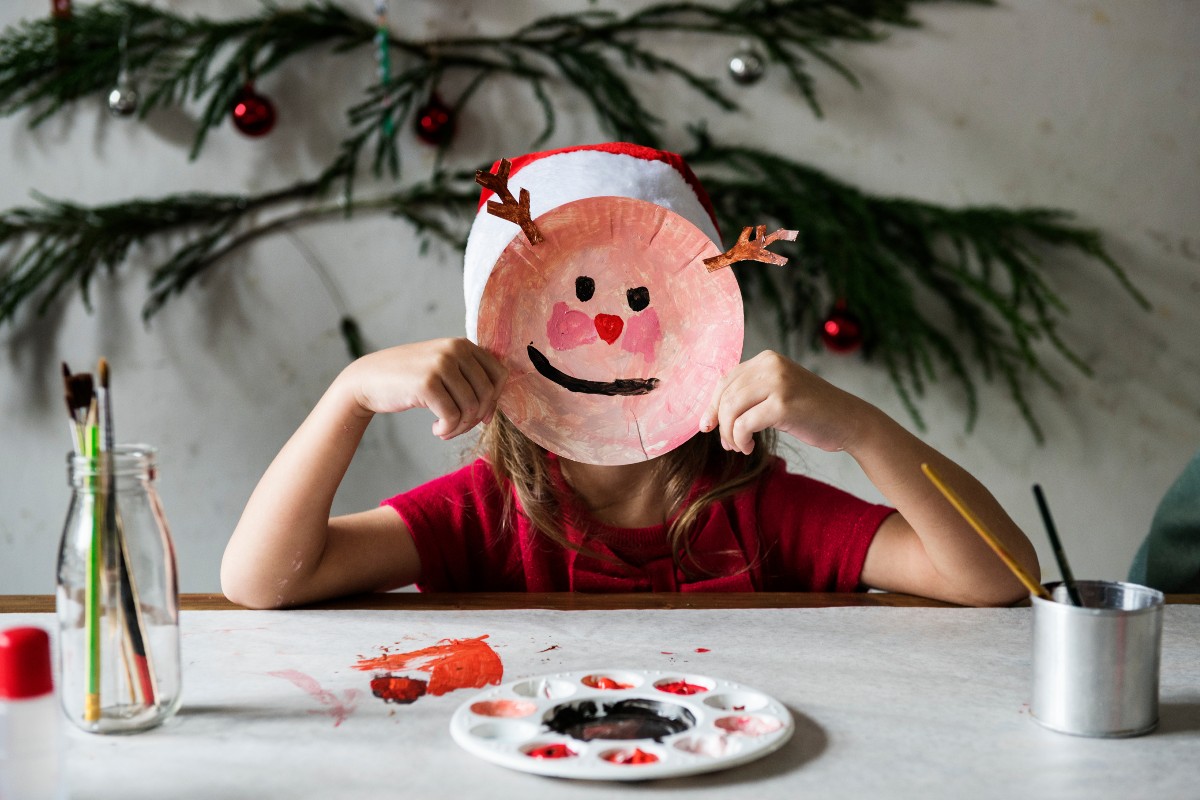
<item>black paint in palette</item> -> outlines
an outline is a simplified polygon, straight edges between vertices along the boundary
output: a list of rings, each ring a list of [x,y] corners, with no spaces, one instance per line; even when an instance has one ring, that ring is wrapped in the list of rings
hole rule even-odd
[[[550,730],[582,741],[651,739],[661,742],[663,738],[694,727],[696,720],[692,712],[680,705],[641,698],[632,698],[613,702],[581,701],[557,706],[548,713],[544,722]]]

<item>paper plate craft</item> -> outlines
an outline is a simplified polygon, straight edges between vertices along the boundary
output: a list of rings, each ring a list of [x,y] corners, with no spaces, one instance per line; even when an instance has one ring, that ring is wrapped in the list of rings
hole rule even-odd
[[[555,150],[501,162],[476,177],[484,188],[466,250],[465,271],[468,336],[503,359],[511,372],[499,402],[501,410],[530,439],[560,456],[592,464],[624,464],[654,458],[679,446],[694,434],[718,380],[741,359],[744,313],[735,275],[723,267],[738,260],[786,261],[764,247],[790,232],[745,231],[735,247],[723,255],[711,205],[698,180],[678,155],[622,143]]]
[[[486,690],[461,705],[451,719],[451,735],[459,745],[480,758],[517,770],[554,777],[622,781],[677,777],[725,769],[756,760],[782,747],[794,733],[794,722],[785,705],[762,692],[724,679],[662,670],[598,669],[554,674],[512,681]]]

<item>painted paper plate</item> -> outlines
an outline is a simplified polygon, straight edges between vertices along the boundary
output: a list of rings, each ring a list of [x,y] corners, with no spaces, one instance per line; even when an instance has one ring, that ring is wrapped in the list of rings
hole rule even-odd
[[[689,220],[656,204],[623,197],[593,197],[566,203],[537,218],[536,223],[546,240],[534,246],[518,234],[500,256],[486,284],[479,312],[478,342],[505,362],[510,376],[498,403],[503,412],[526,436],[555,454],[583,463],[616,465],[648,460],[674,449],[694,435],[720,378],[740,361],[744,331],[743,308],[737,281],[731,269],[709,272],[702,260],[720,254],[716,245]]]
[[[762,692],[727,680],[668,670],[596,669],[525,678],[491,688],[463,704],[451,719],[451,735],[462,748],[488,761],[520,771],[565,778],[626,781],[677,777],[725,769],[756,760],[780,748],[793,735],[794,723],[786,706]]]

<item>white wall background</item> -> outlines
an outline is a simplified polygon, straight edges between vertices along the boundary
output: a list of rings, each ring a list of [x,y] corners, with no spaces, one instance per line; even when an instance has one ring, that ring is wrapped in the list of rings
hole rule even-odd
[[[948,380],[932,387],[923,403],[930,441],[982,477],[1037,544],[1047,576],[1057,574],[1030,491],[1032,482],[1044,485],[1078,577],[1122,578],[1159,499],[1200,443],[1200,6],[1186,0],[1004,0],[992,10],[939,4],[919,9],[924,29],[895,32],[885,44],[847,48],[842,55],[863,81],[857,90],[826,71],[817,74],[826,119],[817,121],[778,73],[741,92],[747,110],[737,118],[704,108],[666,81],[656,92],[665,117],[681,124],[667,136],[671,146],[687,147],[682,122],[704,115],[718,139],[744,141],[788,153],[869,191],[949,204],[1038,205],[1073,210],[1081,224],[1101,229],[1111,251],[1154,305],[1142,312],[1101,267],[1078,260],[1046,262],[1048,278],[1073,309],[1064,336],[1093,364],[1095,377],[1087,378],[1061,364],[1062,393],[1035,387],[1032,400],[1049,438],[1037,447],[1001,386],[986,387],[978,428],[965,433],[961,396]],[[118,438],[160,447],[160,490],[177,544],[183,591],[217,591],[219,557],[256,478],[346,360],[333,301],[292,241],[275,236],[236,253],[144,327],[140,315],[152,253],[95,282],[91,314],[73,291],[38,320],[29,308],[17,324],[0,327],[0,593],[52,592],[56,548],[69,497],[64,465],[68,444],[58,363],[83,371],[104,354],[112,364]],[[111,118],[97,96],[31,132],[25,115],[0,120],[0,208],[29,205],[32,191],[87,204],[185,191],[252,192],[287,185],[325,165],[344,132],[342,115],[375,68],[366,48],[344,57],[305,57],[258,84],[279,106],[279,126],[265,140],[247,140],[226,124],[212,133],[198,161],[186,160],[194,109],[159,112],[144,122]],[[404,222],[367,217],[301,229],[296,233],[325,264],[373,348],[462,331],[459,255],[438,247],[423,256]],[[434,440],[424,411],[374,421],[334,507],[339,512],[360,509],[456,466],[465,445]],[[540,126],[535,108],[521,87],[498,84],[461,122],[451,156],[465,165],[523,152]],[[418,36],[463,31],[498,33],[567,4],[541,0],[489,4],[445,0],[437,3],[392,3],[392,27]],[[803,351],[801,361],[908,422],[882,370],[856,359]],[[796,452],[795,465],[868,497],[878,497],[847,458]],[[669,38],[662,46],[689,55],[698,69],[723,79],[733,46]],[[248,0],[173,0],[162,5],[186,14],[239,15],[258,8]],[[602,138],[586,115],[562,118],[553,146]],[[8,0],[0,6],[0,26],[49,12],[46,0]],[[433,151],[412,139],[404,151],[409,178],[425,174]],[[746,352],[779,344],[759,330]],[[369,15],[371,3],[345,1]]]

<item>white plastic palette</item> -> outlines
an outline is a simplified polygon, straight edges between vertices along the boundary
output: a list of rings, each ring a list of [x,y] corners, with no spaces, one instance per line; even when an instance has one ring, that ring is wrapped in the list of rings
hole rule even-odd
[[[481,758],[517,770],[555,777],[600,780],[641,780],[682,776],[724,769],[753,761],[778,749],[791,737],[795,725],[785,705],[760,691],[726,680],[669,670],[592,669],[520,679],[488,689],[460,706],[451,720],[451,735],[463,748]]]

